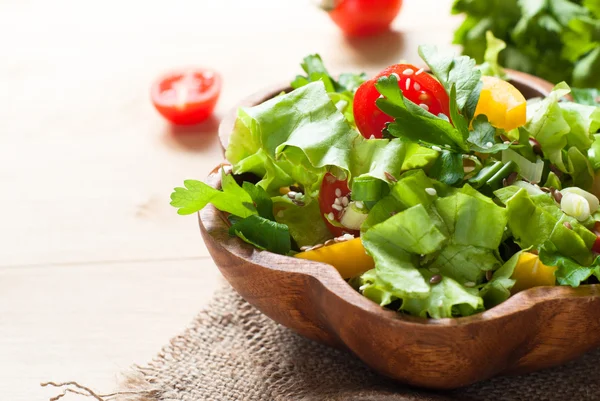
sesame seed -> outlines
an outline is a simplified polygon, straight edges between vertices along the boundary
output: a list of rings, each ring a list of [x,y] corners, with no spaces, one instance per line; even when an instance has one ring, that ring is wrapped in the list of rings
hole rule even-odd
[[[324,244],[324,246],[327,246],[335,243],[335,240],[334,239],[331,239],[327,240]]]
[[[344,206],[348,206],[349,202],[349,199],[345,196],[341,198],[342,205]]]
[[[421,88],[420,84],[416,82],[415,82],[413,86],[414,88],[414,90],[419,91]]]
[[[419,75],[424,72],[424,68],[422,68],[418,70],[415,75]]]
[[[376,139],[374,135],[373,134],[368,138],[371,139]]]
[[[435,196],[437,195],[437,191],[433,188],[425,188],[425,192],[429,195],[431,196]]]
[[[563,223],[564,227],[565,227],[570,230],[574,229],[573,228],[571,224],[568,222],[566,221]]]
[[[420,107],[425,110],[428,111],[429,111],[429,106],[423,103],[422,103],[418,105],[420,106],[418,107]]]
[[[391,75],[395,77],[396,77],[396,78],[399,82],[400,78],[400,76],[396,73],[392,73]]]
[[[302,197],[302,193],[299,193],[299,192],[295,194],[294,199],[296,200],[300,200]]]
[[[320,248],[323,247],[323,244],[318,244],[314,245],[311,249],[311,250],[315,250]]]
[[[290,199],[294,199],[297,193],[293,191],[289,191],[287,194],[287,195]]]
[[[403,75],[405,75],[409,76],[413,74],[415,70],[408,68],[403,71]]]
[[[506,225],[504,228],[504,231],[508,231],[508,227]]]
[[[462,154],[462,158],[465,159],[470,159],[470,155],[464,154]]]
[[[344,209],[343,208],[341,205],[335,204],[333,204],[331,205],[333,209],[340,211]]]
[[[284,215],[283,211],[279,211],[276,216],[276,217],[281,218],[285,217],[284,216]]]
[[[449,144],[445,144],[444,147],[448,149],[451,149],[451,146]]]
[[[356,203],[355,204],[358,209],[363,209],[364,205],[365,204],[361,201],[356,201]]]
[[[337,205],[341,205],[341,200],[340,198],[336,198],[334,201],[334,204]]]
[[[310,246],[303,246],[299,249],[302,251],[306,251],[310,249],[312,247]]]
[[[335,192],[336,197],[340,197],[342,194],[341,189],[337,188],[336,187]]]
[[[491,148],[493,145],[493,143],[491,142],[487,142],[485,145],[486,148]]]
[[[429,96],[425,93],[421,93],[419,96],[419,100],[420,100],[424,101],[429,99]]]
[[[331,211],[327,216],[328,219],[330,220],[334,220],[335,218],[334,214]]]
[[[438,116],[440,118],[445,120],[449,122],[450,121],[447,115],[443,113],[439,113]]]
[[[410,88],[411,81],[410,78],[407,78],[405,85],[405,89],[407,90],[411,89]]]
[[[465,287],[469,287],[470,288],[475,287],[476,283],[472,282],[465,282],[464,285]]]
[[[377,98],[382,99],[386,98],[382,95],[381,95]]]
[[[505,141],[502,143],[506,144],[510,144],[512,142],[508,141]]]
[[[434,146],[431,147],[431,149],[436,151],[440,152],[443,150],[439,147],[434,145]]]

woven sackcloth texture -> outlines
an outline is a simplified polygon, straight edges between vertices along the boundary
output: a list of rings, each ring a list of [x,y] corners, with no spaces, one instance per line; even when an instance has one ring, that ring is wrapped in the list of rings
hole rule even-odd
[[[516,400],[539,401],[562,400],[600,400],[600,350],[591,353],[565,366],[518,377],[501,377],[463,389],[450,392],[430,392],[408,388],[377,375],[349,353],[326,347],[301,337],[272,321],[246,302],[229,286],[218,291],[208,308],[201,313],[184,333],[174,338],[151,363],[143,367],[136,367],[123,384],[123,391],[134,392],[137,396],[126,398],[133,401],[268,400],[320,401],[331,400],[363,400],[367,401],[388,400],[416,401],[459,400],[511,401]]]

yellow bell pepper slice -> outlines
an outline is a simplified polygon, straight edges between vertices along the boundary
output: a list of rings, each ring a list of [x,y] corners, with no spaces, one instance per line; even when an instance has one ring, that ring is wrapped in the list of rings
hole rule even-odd
[[[310,250],[296,254],[295,257],[310,260],[327,263],[335,267],[343,278],[352,278],[358,276],[374,267],[374,262],[371,256],[367,255],[360,238],[356,238],[351,240],[337,243],[319,248],[314,250]]]
[[[482,76],[483,85],[478,103],[475,112],[475,116],[482,114],[487,116],[488,120],[492,126],[503,129],[507,131],[520,127],[526,123],[526,100],[519,90],[508,82],[498,78],[489,76]]]
[[[520,255],[511,278],[516,281],[511,291],[513,294],[526,289],[538,286],[555,286],[556,284],[555,272],[557,267],[544,265],[539,259],[538,255],[528,252],[524,252]]]

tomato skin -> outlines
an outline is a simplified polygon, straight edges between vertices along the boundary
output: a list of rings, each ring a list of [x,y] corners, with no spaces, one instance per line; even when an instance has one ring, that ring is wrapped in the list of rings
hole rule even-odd
[[[386,31],[400,11],[402,4],[402,0],[338,0],[333,10],[328,13],[330,17],[342,30],[347,36],[367,36]]]
[[[593,231],[596,235],[596,239],[591,249],[594,252],[600,254],[600,222],[595,222],[594,228]]]
[[[319,193],[319,204],[322,218],[333,235],[337,237],[341,236],[345,233],[349,233],[357,237],[360,235],[359,231],[341,227],[337,227],[331,224],[325,216],[333,213],[335,221],[339,222],[343,212],[337,210],[332,207],[337,197],[335,192],[339,188],[341,197],[347,196],[350,192],[347,180],[338,180],[332,173],[328,173],[324,176]]]
[[[419,105],[423,104],[427,107],[428,111],[435,115],[442,113],[449,117],[449,98],[443,86],[430,74],[423,72],[413,65],[407,64],[396,64],[386,68],[370,80],[366,81],[357,89],[353,103],[355,122],[361,134],[366,138],[382,138],[382,132],[387,122],[393,122],[393,117],[386,115],[375,104],[380,95],[375,86],[378,79],[395,73],[399,78],[399,86],[405,98]]]
[[[156,79],[151,88],[151,99],[154,106],[162,116],[175,125],[190,125],[197,124],[209,118],[213,111],[219,98],[221,87],[221,76],[213,70],[207,69],[187,69],[185,70],[175,70]]]

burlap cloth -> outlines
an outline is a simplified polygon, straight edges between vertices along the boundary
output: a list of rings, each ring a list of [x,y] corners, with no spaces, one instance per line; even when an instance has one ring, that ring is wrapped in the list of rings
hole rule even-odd
[[[217,292],[209,307],[198,316],[184,333],[174,338],[147,366],[137,367],[124,383],[123,390],[138,393],[125,399],[136,401],[264,400],[369,400],[412,400],[416,401],[453,400],[529,400],[533,401],[560,400],[600,400],[600,349],[565,366],[519,377],[501,377],[463,389],[450,392],[431,392],[409,388],[380,377],[347,352],[332,349],[303,338],[269,319],[247,303],[228,286]]]

